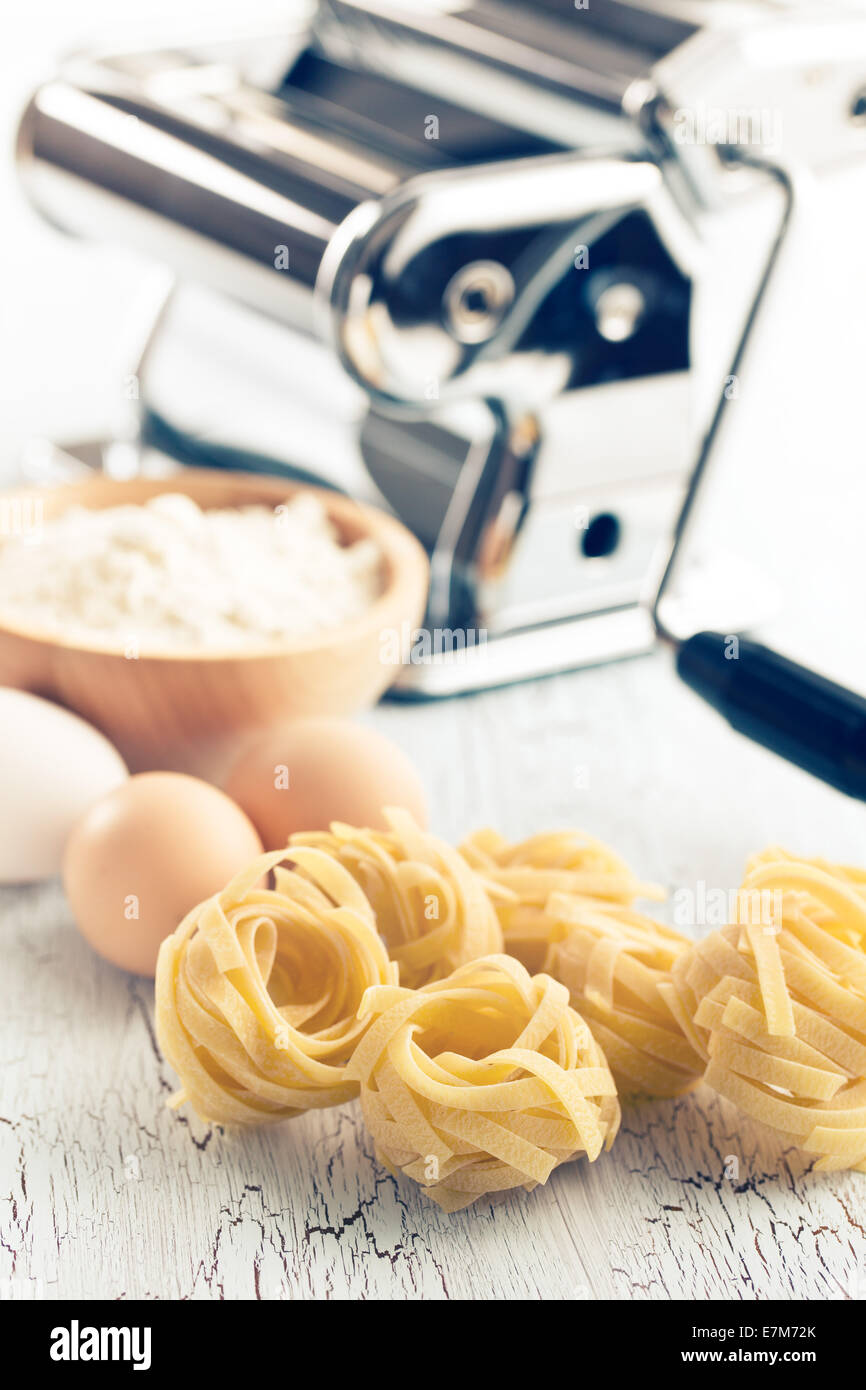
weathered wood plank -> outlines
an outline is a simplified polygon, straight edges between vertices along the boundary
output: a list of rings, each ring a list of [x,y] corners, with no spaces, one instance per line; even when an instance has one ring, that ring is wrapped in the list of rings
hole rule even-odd
[[[611,1155],[557,1172],[545,1189],[448,1217],[377,1167],[356,1106],[232,1138],[163,1108],[173,1081],[157,1050],[152,1029],[152,988],[99,962],[75,933],[59,886],[0,891],[0,924],[8,1000],[2,1042],[2,1239],[0,1277],[11,1296],[226,1298],[842,1298],[866,1294],[866,1180],[860,1175],[811,1176],[794,1155],[708,1093],[630,1110]],[[862,811],[739,739],[676,686],[661,657],[433,708],[382,708],[374,720],[412,751],[431,789],[435,828],[453,838],[488,820],[515,836],[548,824],[580,824],[609,839],[645,874],[672,888],[704,878],[709,887],[735,886],[746,852],[774,839],[801,849],[858,857]]]

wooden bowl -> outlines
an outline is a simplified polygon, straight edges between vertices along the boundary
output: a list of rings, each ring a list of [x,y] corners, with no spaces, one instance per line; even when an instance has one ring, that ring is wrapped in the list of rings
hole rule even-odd
[[[383,660],[382,633],[421,623],[429,580],[427,556],[419,542],[401,523],[380,511],[328,491],[306,488],[274,477],[191,468],[169,477],[120,481],[100,477],[63,487],[24,489],[3,495],[4,505],[40,508],[46,522],[75,504],[94,509],[142,503],[162,493],[184,493],[205,509],[259,504],[274,507],[302,490],[316,493],[344,543],[371,536],[382,551],[384,572],[382,594],[357,621],[275,647],[199,653],[168,650],[131,659],[120,649],[108,649],[0,623],[0,684],[24,688],[64,704],[101,729],[119,750],[132,770],[171,768],[215,776],[247,733],[281,719],[314,715],[346,715],[376,701],[396,675],[394,666]]]

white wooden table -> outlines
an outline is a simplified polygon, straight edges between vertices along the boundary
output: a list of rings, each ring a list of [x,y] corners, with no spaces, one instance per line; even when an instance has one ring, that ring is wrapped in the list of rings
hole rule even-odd
[[[152,1027],[152,987],[97,960],[75,930],[58,886],[0,891],[0,937],[5,979],[0,1140],[2,1182],[0,1276],[11,1296],[210,1298],[761,1298],[866,1296],[866,1179],[861,1175],[810,1176],[798,1158],[708,1092],[628,1110],[614,1149],[592,1165],[578,1162],[556,1171],[546,1188],[448,1217],[376,1166],[356,1103],[257,1133],[227,1136],[163,1106],[174,1080],[159,1054]],[[863,842],[863,810],[735,737],[682,689],[661,656],[433,708],[382,708],[375,721],[413,752],[431,789],[436,827],[449,837],[492,819],[511,835],[558,823],[583,823],[619,847],[641,872],[673,885],[736,885],[744,855],[769,840],[852,856]],[[573,768],[587,767],[589,786],[575,793]]]
[[[0,891],[0,937],[4,998],[0,1045],[0,1291],[12,1297],[205,1298],[823,1298],[866,1297],[866,1176],[810,1174],[794,1154],[707,1092],[629,1110],[611,1154],[561,1169],[537,1191],[447,1217],[375,1165],[356,1104],[241,1137],[228,1137],[164,1106],[174,1082],[154,1042],[151,986],[100,962],[77,934],[57,884]],[[642,876],[676,887],[734,888],[748,853],[775,841],[802,853],[866,863],[866,810],[740,739],[678,683],[663,655],[437,706],[380,708],[369,717],[413,754],[429,788],[433,828],[452,840],[488,821],[512,837],[555,825],[578,825],[612,842]],[[802,658],[866,687],[862,376],[866,291],[862,246],[862,182],[842,177],[823,197],[800,254],[778,286],[761,347],[746,366],[708,523],[719,539],[765,562],[783,584],[787,603],[771,635]],[[16,428],[51,431],[55,415],[80,398],[79,381],[106,346],[107,298],[94,308],[102,273],[84,251],[66,251],[22,217],[19,243],[25,260],[5,259],[3,305],[22,333],[2,380],[19,405]],[[92,320],[101,329],[88,360],[81,335]],[[35,286],[46,315],[33,323]],[[49,308],[63,283],[64,313]]]

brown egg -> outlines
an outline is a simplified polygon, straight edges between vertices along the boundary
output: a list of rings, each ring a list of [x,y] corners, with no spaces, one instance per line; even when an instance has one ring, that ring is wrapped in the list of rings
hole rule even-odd
[[[143,975],[153,976],[160,943],[171,933],[190,909],[219,890],[262,851],[261,841],[245,813],[221,791],[193,777],[170,772],[152,772],[134,776],[92,806],[76,826],[68,840],[63,863],[64,886],[79,930],[98,954],[122,968]]]
[[[242,753],[225,783],[228,794],[247,812],[268,850],[283,847],[293,832],[326,829],[334,819],[371,829],[386,829],[381,808],[395,805],[407,808],[422,827],[427,823],[426,801],[419,775],[405,753],[379,732],[348,721],[326,718],[291,722],[272,728],[255,739]]]

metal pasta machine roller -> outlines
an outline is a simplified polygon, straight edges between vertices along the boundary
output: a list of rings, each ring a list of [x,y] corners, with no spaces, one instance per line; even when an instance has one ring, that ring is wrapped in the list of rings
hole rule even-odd
[[[447,635],[434,660],[404,663],[397,686],[412,694],[446,694],[611,659],[649,649],[656,635],[646,597],[678,543],[726,392],[790,213],[797,170],[861,155],[866,147],[866,21],[848,5],[757,0],[471,0],[453,5],[324,0],[290,31],[75,57],[33,97],[21,124],[17,158],[32,201],[65,231],[124,242],[172,271],[153,298],[145,349],[131,370],[143,439],[183,461],[279,467],[388,504],[421,538],[432,557],[428,631]]]

